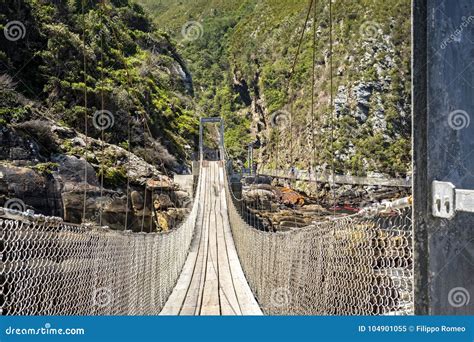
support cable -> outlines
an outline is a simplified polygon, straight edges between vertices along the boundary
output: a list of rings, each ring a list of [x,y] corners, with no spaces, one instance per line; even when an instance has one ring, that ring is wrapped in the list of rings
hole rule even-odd
[[[308,178],[311,179],[311,174],[313,173],[315,178],[316,196],[319,197],[318,188],[318,184],[316,174],[316,151],[315,120],[316,122],[315,113],[315,80],[316,58],[316,28],[317,0],[315,0],[313,8],[313,40],[312,45],[313,49],[312,62],[312,72],[311,95],[311,123],[312,145],[312,158]]]
[[[335,161],[334,138],[334,107],[333,84],[333,22],[333,15],[332,0],[328,0],[329,2],[329,25],[330,29],[329,33],[330,55],[330,119],[331,123],[330,146],[332,160],[331,161],[331,174],[332,182],[331,186],[333,201],[333,214],[335,217],[336,205],[336,201],[335,178]]]
[[[100,182],[100,200],[101,198],[100,209],[99,226],[102,226],[103,212],[103,203],[104,181],[104,174],[105,170],[104,159],[104,145],[105,135],[104,133],[105,129],[102,129],[101,132],[101,155],[102,153],[100,167],[101,171],[100,173],[101,177]],[[101,56],[100,60],[101,66],[100,78],[102,83],[104,80],[104,61],[103,34],[100,34],[100,40]],[[104,95],[103,84],[101,87],[101,108],[102,114],[105,110],[104,105]],[[101,3],[102,10],[101,13],[101,22],[103,19],[105,5],[103,1]],[[103,26],[103,21],[102,24]]]
[[[287,84],[285,90],[285,97],[288,102],[289,91],[294,72],[296,67],[301,50],[303,40],[305,31],[310,17],[312,5],[314,0],[309,0],[308,9],[306,15],[305,21],[301,31],[301,35],[300,35],[296,53],[294,57]],[[293,135],[292,137],[293,131],[292,127],[293,125],[293,115],[291,110],[289,119],[290,123],[290,137],[289,141],[290,145],[290,164],[292,167],[293,159]],[[278,134],[279,136],[279,129]]]
[[[85,223],[86,217],[86,206],[87,196],[88,178],[87,163],[88,141],[88,119],[87,108],[88,104],[87,97],[87,73],[86,40],[86,31],[85,8],[85,0],[81,0],[81,7],[83,30],[83,63],[84,85],[84,128],[85,138],[84,157],[85,161],[84,174],[84,183],[83,204],[83,208],[82,223]]]

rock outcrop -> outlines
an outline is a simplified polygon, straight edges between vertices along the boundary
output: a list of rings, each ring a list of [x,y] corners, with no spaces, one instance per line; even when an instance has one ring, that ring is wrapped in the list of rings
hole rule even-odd
[[[59,150],[48,158],[41,154],[41,149],[35,139],[24,135],[18,130],[4,126],[0,130],[0,203],[3,207],[9,203],[21,203],[25,208],[40,214],[62,217],[65,221],[73,223],[89,222],[106,226],[116,229],[130,229],[136,231],[152,231],[169,230],[178,225],[189,210],[190,194],[179,189],[173,181],[144,160],[116,145],[106,144],[94,139],[88,138],[88,146],[84,136],[71,129],[58,126],[51,122],[44,121],[43,125],[49,128],[49,132],[45,132],[56,146],[60,146]],[[105,186],[104,180],[107,176],[102,173],[106,163],[110,174],[126,164],[128,170],[113,188]],[[87,161],[80,153],[87,154]],[[114,163],[111,162],[110,156],[114,156]]]

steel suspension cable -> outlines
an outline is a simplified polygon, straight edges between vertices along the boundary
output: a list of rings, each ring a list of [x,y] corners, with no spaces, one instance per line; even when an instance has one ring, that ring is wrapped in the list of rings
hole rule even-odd
[[[331,184],[333,199],[333,216],[335,216],[336,204],[335,176],[335,160],[334,137],[334,109],[333,86],[333,25],[333,15],[332,0],[329,0],[329,24],[330,29],[329,33],[330,53],[330,119],[331,123],[330,146],[331,156],[332,158],[331,163],[332,163],[331,167],[332,177]]]
[[[311,180],[311,173],[313,173],[315,181],[316,193],[317,199],[319,196],[318,187],[318,183],[316,175],[316,156],[315,117],[315,77],[316,55],[316,28],[317,0],[315,0],[313,8],[313,42],[312,68],[312,72],[311,95],[311,123],[312,145],[312,157],[310,169],[310,173],[308,175],[308,179]]]
[[[87,97],[87,68],[86,45],[86,31],[85,8],[85,0],[82,0],[81,3],[82,20],[83,28],[83,63],[84,85],[84,128],[85,138],[84,157],[85,161],[84,166],[84,183],[83,206],[83,211],[82,220],[84,224],[86,217],[86,212],[87,190],[88,184],[87,180],[88,178],[87,163],[88,141],[88,119],[87,108],[88,104]]]
[[[100,173],[101,177],[100,182],[100,195],[101,201],[99,222],[99,226],[102,226],[103,210],[103,203],[104,181],[105,166],[104,161],[104,141],[105,135],[104,133],[105,129],[101,129],[101,152],[102,156],[100,164]],[[104,61],[103,36],[101,33],[100,37],[101,57],[100,61],[101,63],[101,70],[100,74],[101,82],[105,81],[104,80]],[[105,109],[104,106],[104,95],[103,84],[101,87],[101,109],[103,114]],[[103,11],[105,7],[104,1],[102,1],[101,4],[102,9],[101,14],[101,27],[103,24],[103,16],[104,12]]]
[[[119,54],[120,60],[123,64],[127,77],[127,82],[128,86],[132,86],[133,84],[132,78],[130,72],[125,56],[122,50],[119,50]],[[129,167],[132,153],[131,148],[131,116],[130,111],[127,111],[128,123],[128,144],[127,149],[128,159],[127,164]],[[130,188],[130,177],[128,167],[127,170],[127,208],[125,218],[125,229],[129,228],[128,227],[129,200]],[[138,112],[143,121],[144,137],[144,144],[146,144],[146,139],[145,132],[148,132],[149,136],[153,137],[150,129],[147,123],[147,119],[144,113],[140,111]],[[169,175],[165,167],[162,159],[161,162],[163,172],[169,177]],[[117,33],[112,28],[111,32],[116,40],[119,41]],[[141,231],[143,231],[144,220],[142,216],[142,224]],[[145,182],[145,196],[147,186]],[[129,94],[128,88],[126,93]]]
[[[300,53],[303,40],[306,27],[310,17],[312,5],[314,0],[309,0],[308,7],[305,20],[299,39],[296,54],[295,54],[290,72],[285,90],[285,97],[288,101],[289,91],[291,84],[292,79],[298,60],[299,55]],[[291,110],[289,119],[290,123],[290,166],[293,161],[293,142],[292,133],[293,119],[292,117],[293,115]],[[277,131],[278,136],[277,140],[279,141],[279,135],[280,133],[278,128]]]

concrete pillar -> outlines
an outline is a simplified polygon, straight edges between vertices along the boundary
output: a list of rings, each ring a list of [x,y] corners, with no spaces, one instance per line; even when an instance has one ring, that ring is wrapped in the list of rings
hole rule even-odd
[[[474,314],[474,213],[459,212],[450,220],[432,216],[432,200],[431,187],[433,181],[447,181],[462,189],[474,189],[474,2],[470,0],[413,0],[413,116],[414,190],[415,276],[415,305],[417,314],[452,315]]]

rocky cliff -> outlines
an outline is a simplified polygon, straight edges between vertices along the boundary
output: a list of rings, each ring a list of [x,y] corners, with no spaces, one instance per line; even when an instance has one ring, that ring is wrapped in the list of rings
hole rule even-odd
[[[189,171],[189,157],[195,141],[197,121],[191,97],[193,93],[192,79],[184,61],[167,35],[157,30],[140,6],[125,0],[115,0],[110,2],[52,2],[20,1],[0,4],[0,27],[1,31],[0,66],[0,205],[19,210],[33,210],[37,213],[59,216],[72,223],[92,222],[118,229],[141,231],[167,230],[175,226],[182,219],[189,205],[189,195],[172,182],[172,173]]]
[[[333,1],[330,15],[329,2],[316,1],[316,6],[310,10],[308,23],[304,26],[309,2],[293,0],[232,1],[161,1],[158,6],[149,0],[140,0],[154,12],[157,23],[182,45],[183,54],[188,60],[197,87],[196,92],[200,105],[208,114],[225,116],[227,124],[226,148],[235,156],[245,160],[247,143],[255,142],[257,162],[268,167],[331,170],[343,174],[366,175],[372,173],[382,173],[392,176],[402,176],[410,171],[410,2],[406,0],[384,1],[359,0],[355,1]],[[294,72],[290,75],[302,33],[303,40]],[[193,27],[194,36],[185,35]],[[332,32],[332,55],[330,47],[330,32]],[[313,80],[313,58],[315,63]],[[331,108],[331,96],[334,104]]]

